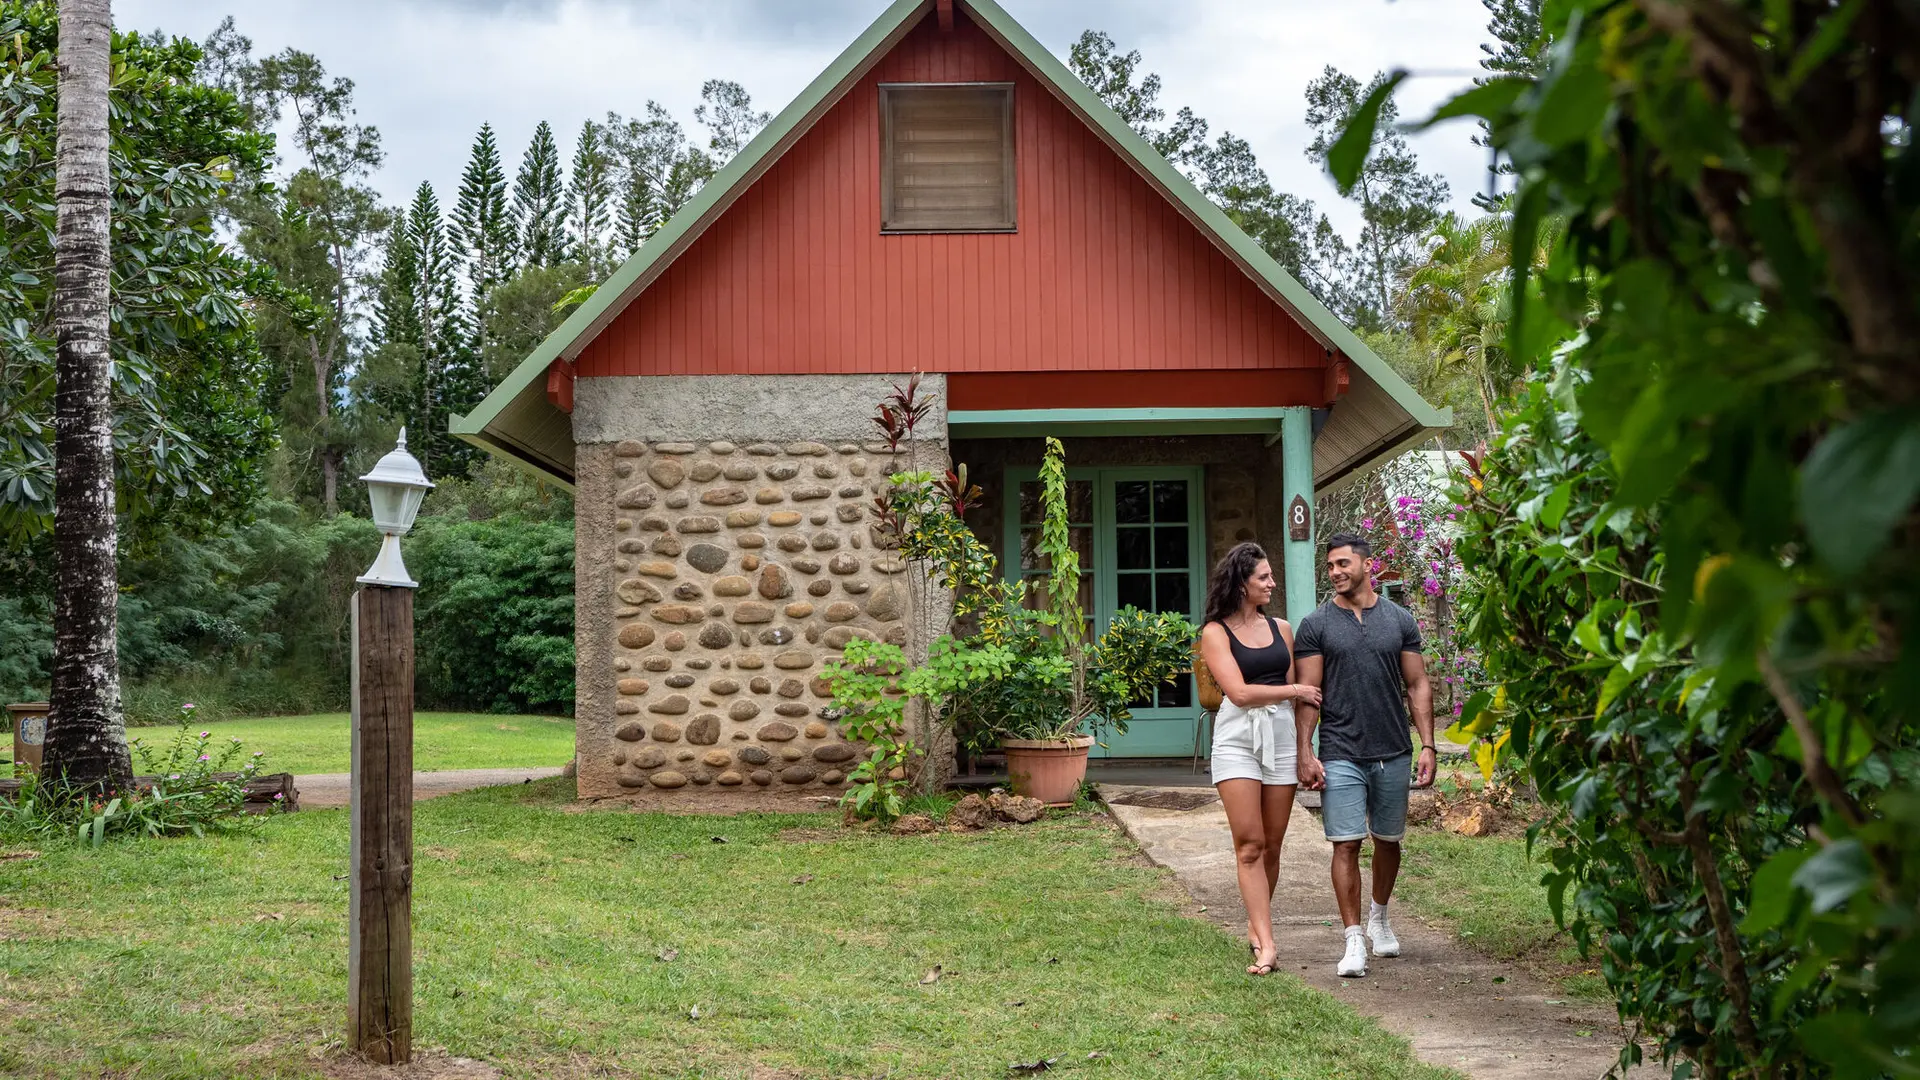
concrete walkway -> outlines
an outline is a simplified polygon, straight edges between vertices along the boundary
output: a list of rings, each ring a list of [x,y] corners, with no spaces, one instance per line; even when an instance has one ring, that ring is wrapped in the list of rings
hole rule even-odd
[[[416,771],[413,775],[414,801],[479,788],[557,777],[563,771],[556,766],[514,769],[495,768],[425,772]],[[340,808],[350,806],[351,774],[347,773],[295,775],[295,782],[300,809]]]
[[[1459,1071],[1476,1080],[1594,1080],[1614,1064],[1622,1044],[1619,1025],[1605,1005],[1560,1001],[1559,992],[1517,968],[1471,953],[1396,900],[1394,924],[1404,952],[1400,959],[1373,959],[1365,979],[1340,979],[1334,972],[1344,944],[1329,878],[1331,850],[1317,817],[1296,804],[1283,850],[1273,912],[1280,962],[1275,974],[1290,974],[1345,1001],[1409,1040],[1421,1061]],[[1239,896],[1226,814],[1217,799],[1189,810],[1151,808],[1116,802],[1154,790],[1103,784],[1098,788],[1119,823],[1153,861],[1172,870],[1208,916],[1231,934],[1235,947],[1222,949],[1222,963],[1244,965],[1245,912]],[[1650,1079],[1658,1070],[1642,1066],[1627,1075]]]

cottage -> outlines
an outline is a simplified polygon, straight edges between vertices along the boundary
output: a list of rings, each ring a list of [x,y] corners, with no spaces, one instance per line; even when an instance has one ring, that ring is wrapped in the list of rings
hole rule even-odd
[[[1103,619],[1123,605],[1199,613],[1207,564],[1238,540],[1257,539],[1284,562],[1285,610],[1295,618],[1313,605],[1312,544],[1288,528],[1289,507],[1450,424],[991,0],[899,0],[468,416],[454,419],[453,432],[576,490],[579,794],[706,785],[745,791],[818,790],[840,784],[855,752],[819,714],[827,702],[819,671],[852,636],[904,640],[902,562],[876,544],[865,509],[887,473],[898,466],[870,422],[880,397],[908,372],[923,372],[938,405],[920,430],[930,449],[966,463],[991,496],[971,524],[1016,575],[1033,525],[1042,434],[1065,440],[1090,612]],[[1190,685],[1170,686],[1106,752],[1141,757],[1191,754],[1199,716]]]

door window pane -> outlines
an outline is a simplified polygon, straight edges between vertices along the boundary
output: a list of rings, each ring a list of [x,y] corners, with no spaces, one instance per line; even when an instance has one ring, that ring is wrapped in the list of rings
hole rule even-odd
[[[1184,525],[1158,527],[1153,530],[1154,542],[1154,568],[1164,570],[1186,570],[1189,566],[1189,529]]]
[[[1188,575],[1184,573],[1162,573],[1153,575],[1155,582],[1155,605],[1153,610],[1161,612],[1176,612],[1184,614],[1190,612],[1190,589]]]
[[[1095,517],[1095,483],[1090,480],[1077,480],[1069,479],[1066,487],[1068,515],[1070,523],[1092,525]]]
[[[1145,481],[1124,481],[1115,484],[1115,519],[1117,524],[1145,524],[1151,522],[1150,485]]]
[[[1131,606],[1148,611],[1154,610],[1152,582],[1154,575],[1148,574],[1118,574],[1117,579],[1117,602],[1119,607]]]
[[[1187,521],[1188,483],[1183,480],[1170,481],[1154,481],[1153,486],[1153,516],[1155,521],[1161,523],[1183,523]]]
[[[1066,488],[1068,520],[1070,524],[1092,526],[1094,518],[1094,501],[1095,487],[1092,480],[1068,480]],[[1029,480],[1019,483],[1019,522],[1024,525],[1038,525],[1044,520],[1043,485],[1039,480]]]
[[[1177,676],[1170,682],[1161,686],[1158,691],[1158,708],[1190,708],[1193,703],[1191,676],[1183,673]]]
[[[1148,570],[1153,565],[1150,552],[1152,532],[1146,528],[1124,527],[1116,529],[1117,553],[1116,568],[1122,570]]]

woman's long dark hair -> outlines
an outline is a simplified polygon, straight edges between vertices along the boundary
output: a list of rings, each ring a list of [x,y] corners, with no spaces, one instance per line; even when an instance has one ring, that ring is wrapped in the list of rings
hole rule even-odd
[[[1246,583],[1254,573],[1259,562],[1268,560],[1268,556],[1258,544],[1251,542],[1242,542],[1233,547],[1214,568],[1210,574],[1206,599],[1204,622],[1225,621],[1226,617],[1238,613],[1245,595]]]

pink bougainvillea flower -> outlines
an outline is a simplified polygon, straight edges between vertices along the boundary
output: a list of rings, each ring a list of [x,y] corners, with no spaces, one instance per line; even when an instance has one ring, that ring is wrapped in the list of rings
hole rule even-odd
[[[1369,531],[1373,530],[1375,526],[1374,519],[1370,517],[1365,517],[1361,523],[1363,529]]]
[[[181,709],[184,711],[191,711],[197,709],[197,704],[190,702],[181,704]]]
[[[198,757],[198,761],[205,762],[210,760],[209,755],[203,754]]]
[[[210,737],[210,731],[203,731],[199,733],[199,738],[205,739]]]

